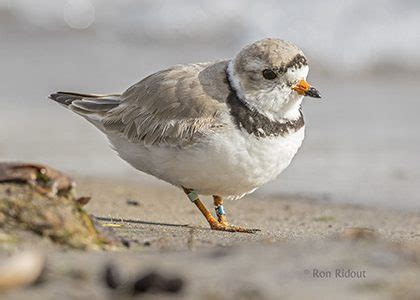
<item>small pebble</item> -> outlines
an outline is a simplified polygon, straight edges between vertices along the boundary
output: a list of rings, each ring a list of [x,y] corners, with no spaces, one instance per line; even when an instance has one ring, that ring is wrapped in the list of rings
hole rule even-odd
[[[136,200],[132,199],[127,199],[126,202],[127,205],[136,206],[140,206],[140,202]]]
[[[108,264],[105,269],[103,278],[104,278],[105,283],[110,289],[114,289],[118,288],[119,285],[120,287],[120,280],[119,275],[114,265]]]
[[[340,237],[344,239],[353,240],[360,240],[364,239],[369,240],[376,238],[376,234],[374,230],[369,228],[355,227],[351,227],[353,228],[345,228],[343,232],[341,233]]]
[[[171,279],[167,279],[165,284],[163,288],[165,289],[163,290],[169,293],[177,293],[181,291],[184,285],[184,281],[180,278],[169,278]]]
[[[91,197],[81,197],[76,200],[79,205],[83,206],[87,204],[88,204],[91,199]]]
[[[167,277],[153,271],[141,276],[134,282],[133,289],[133,293],[134,295],[151,292],[177,293],[183,289],[184,285],[184,279],[177,277]]]
[[[121,241],[122,245],[126,247],[126,248],[130,248],[131,244],[131,241],[130,240],[125,238],[121,238]]]
[[[133,294],[136,294],[145,293],[151,290],[152,289],[156,289],[162,283],[160,282],[164,280],[158,273],[152,272],[151,272],[139,278],[134,282],[133,289]]]
[[[44,271],[46,262],[44,256],[36,252],[22,252],[14,255],[6,259],[2,259],[0,262],[0,291],[3,291],[30,285],[37,282],[41,282],[41,277]]]

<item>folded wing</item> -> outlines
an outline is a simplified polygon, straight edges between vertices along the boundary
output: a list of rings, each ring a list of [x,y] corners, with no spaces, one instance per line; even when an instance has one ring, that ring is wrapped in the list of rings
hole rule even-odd
[[[223,92],[208,93],[215,88],[206,84],[206,76],[212,76],[212,73],[201,78],[207,72],[202,72],[210,64],[195,64],[193,65],[181,65],[153,74],[134,85],[120,96],[121,103],[106,114],[102,121],[103,126],[106,131],[119,132],[134,143],[143,143],[147,145],[166,143],[164,144],[178,145],[193,144],[203,137],[215,131],[224,126],[219,115],[224,111],[225,105]]]

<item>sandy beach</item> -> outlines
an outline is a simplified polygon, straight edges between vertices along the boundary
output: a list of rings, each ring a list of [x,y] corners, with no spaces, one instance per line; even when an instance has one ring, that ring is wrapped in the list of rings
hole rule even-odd
[[[109,252],[99,251],[84,252],[65,249],[34,236],[19,245],[19,250],[35,249],[47,257],[47,269],[42,283],[25,289],[16,290],[2,295],[2,299],[26,299],[30,294],[31,299],[52,299],[58,297],[62,299],[111,299],[128,297],[125,290],[112,290],[107,287],[103,279],[105,267],[110,264],[117,268],[126,282],[140,273],[156,270],[182,279],[183,289],[175,294],[155,293],[144,293],[143,297],[154,299],[173,297],[181,299],[313,299],[313,294],[320,298],[347,299],[356,292],[363,299],[402,299],[418,299],[420,292],[416,286],[420,275],[420,214],[384,209],[287,196],[276,198],[261,198],[250,196],[238,201],[230,201],[225,204],[233,224],[262,229],[256,234],[219,232],[210,230],[202,217],[188,201],[181,191],[175,188],[140,184],[133,182],[94,178],[78,178],[78,195],[92,195],[92,199],[86,207],[87,212],[98,218],[103,226],[111,226],[118,235],[130,242],[130,247]],[[352,272],[361,276],[354,278],[345,278],[335,274],[337,270]],[[6,244],[2,244],[1,254],[4,258],[11,249]],[[299,288],[305,283],[305,289]]]

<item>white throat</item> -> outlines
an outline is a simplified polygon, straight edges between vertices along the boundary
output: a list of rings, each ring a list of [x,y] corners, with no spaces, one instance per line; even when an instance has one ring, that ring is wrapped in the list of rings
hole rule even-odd
[[[304,97],[294,92],[290,89],[283,89],[279,86],[269,91],[261,90],[253,91],[249,92],[245,91],[241,84],[240,80],[235,71],[234,66],[234,60],[231,60],[228,65],[227,72],[230,84],[237,94],[238,98],[247,106],[251,109],[256,110],[271,120],[281,122],[285,122],[298,119],[300,116],[300,109],[303,98]]]

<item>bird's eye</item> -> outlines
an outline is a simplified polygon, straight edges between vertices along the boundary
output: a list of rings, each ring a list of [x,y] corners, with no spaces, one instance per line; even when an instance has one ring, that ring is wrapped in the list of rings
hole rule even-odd
[[[272,80],[276,78],[277,77],[276,73],[272,70],[268,69],[264,69],[262,73],[264,78],[268,80]]]

